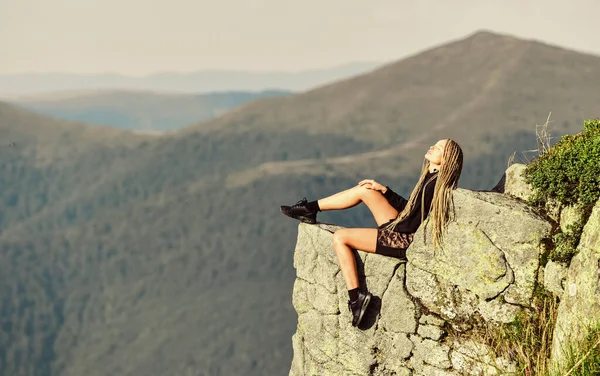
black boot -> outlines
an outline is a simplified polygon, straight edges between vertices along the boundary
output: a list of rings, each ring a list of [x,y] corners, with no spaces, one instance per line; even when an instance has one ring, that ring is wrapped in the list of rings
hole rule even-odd
[[[297,219],[305,223],[314,224],[316,223],[316,217],[317,211],[311,210],[307,207],[308,202],[306,198],[301,199],[303,200],[298,201],[295,205],[291,206],[280,206],[281,212],[287,216],[292,218]]]
[[[353,302],[348,301],[348,305],[349,309],[352,313],[353,317],[352,322],[352,326],[357,326],[360,324],[372,297],[372,294],[368,292],[363,293],[359,290],[357,300]]]

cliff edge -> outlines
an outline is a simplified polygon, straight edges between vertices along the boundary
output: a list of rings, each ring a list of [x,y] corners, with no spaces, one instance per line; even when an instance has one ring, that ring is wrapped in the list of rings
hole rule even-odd
[[[550,233],[551,225],[532,211],[523,201],[496,192],[477,192],[458,188],[454,193],[456,219],[449,226],[444,249],[434,252],[430,241],[424,241],[430,231],[421,226],[407,252],[408,262],[404,264],[393,258],[357,251],[361,286],[366,286],[375,297],[360,328],[351,327],[351,316],[347,306],[347,293],[332,245],[332,234],[340,227],[324,224],[314,225],[300,224],[294,259],[297,276],[294,287],[293,304],[298,314],[298,328],[292,339],[294,352],[290,375],[421,375],[504,374],[514,372],[515,368],[508,359],[496,358],[491,350],[484,345],[468,340],[462,335],[481,322],[511,322],[518,312],[530,305],[539,270],[544,238]]]

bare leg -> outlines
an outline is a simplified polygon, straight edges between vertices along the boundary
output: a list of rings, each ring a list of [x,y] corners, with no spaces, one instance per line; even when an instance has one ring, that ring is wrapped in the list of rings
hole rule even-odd
[[[377,229],[355,228],[349,229],[342,229],[335,232],[333,238],[333,246],[337,256],[339,265],[348,290],[359,287],[359,283],[356,262],[352,249],[355,249],[372,253],[375,253],[377,234]]]
[[[355,206],[362,202],[366,204],[374,216],[377,226],[397,217],[398,211],[390,205],[381,192],[357,185],[357,186],[340,192],[322,199],[317,200],[321,211],[332,210],[340,210],[350,208]]]

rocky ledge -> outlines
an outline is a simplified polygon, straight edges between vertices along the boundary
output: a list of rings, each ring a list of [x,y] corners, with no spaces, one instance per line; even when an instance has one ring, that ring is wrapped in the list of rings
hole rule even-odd
[[[294,352],[290,375],[482,375],[513,374],[517,369],[506,359],[496,357],[491,349],[462,335],[481,322],[511,322],[519,311],[530,306],[539,270],[544,241],[551,231],[550,223],[537,215],[521,200],[497,192],[478,192],[458,188],[454,193],[455,219],[449,226],[444,248],[435,252],[431,245],[429,229],[422,225],[407,252],[408,263],[400,263],[397,259],[356,251],[361,285],[375,295],[360,328],[352,327],[347,302],[348,296],[332,245],[332,234],[340,227],[324,224],[312,225],[300,224],[294,258],[297,274],[293,294],[293,304],[298,314],[297,330],[292,339]]]

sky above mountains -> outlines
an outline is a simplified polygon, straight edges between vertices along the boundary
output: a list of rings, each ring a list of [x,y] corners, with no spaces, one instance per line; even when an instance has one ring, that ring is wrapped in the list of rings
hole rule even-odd
[[[29,0],[20,2],[0,0],[0,74],[39,72],[98,73],[118,73],[130,75],[144,75],[167,71],[186,72],[202,70],[291,71],[329,67],[354,61],[394,61],[480,30],[504,33],[527,39],[533,39],[600,56],[600,42],[593,31],[600,11],[600,2],[593,0],[514,0],[492,1],[470,0],[421,0],[417,1],[383,0],[374,1],[318,0],[293,1],[288,0],[158,0],[151,2],[143,0]]]

